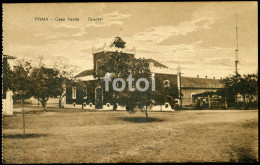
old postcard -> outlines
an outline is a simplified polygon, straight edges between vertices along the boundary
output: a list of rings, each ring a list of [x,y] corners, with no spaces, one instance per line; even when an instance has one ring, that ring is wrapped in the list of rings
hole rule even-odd
[[[167,163],[204,162],[258,162],[258,2],[234,2],[144,2],[80,3],[2,3],[2,80],[2,162],[7,164],[12,163],[26,164],[31,163]]]

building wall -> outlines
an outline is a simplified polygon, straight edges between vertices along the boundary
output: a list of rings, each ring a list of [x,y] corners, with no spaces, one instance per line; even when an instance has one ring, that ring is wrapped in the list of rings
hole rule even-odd
[[[195,89],[189,88],[191,89],[183,88],[182,89],[182,95],[183,93],[182,100],[182,105],[188,105],[197,104],[193,102],[192,99],[192,94],[196,94],[203,93],[207,91],[214,91],[214,92],[218,89],[208,89],[210,88],[206,89],[197,89],[193,88]]]
[[[12,95],[13,95],[12,91],[7,91],[6,94],[6,99],[2,99],[3,109],[3,115],[12,115],[13,113],[13,102]]]

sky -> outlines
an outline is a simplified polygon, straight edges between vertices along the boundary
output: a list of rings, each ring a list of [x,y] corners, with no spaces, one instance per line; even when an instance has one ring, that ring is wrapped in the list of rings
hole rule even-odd
[[[258,69],[258,9],[257,2],[137,2],[113,3],[56,3],[12,4],[3,4],[3,54],[15,56],[19,59],[23,59],[35,65],[41,55],[47,64],[52,65],[56,59],[63,59],[68,64],[77,68],[77,73],[84,70],[93,68],[93,62],[92,47],[102,47],[104,43],[109,44],[116,36],[120,36],[126,43],[127,48],[136,47],[136,58],[151,58],[171,68],[175,69],[180,65],[183,76],[196,77],[196,76],[212,78],[214,77],[219,78],[228,76],[235,73],[235,50],[237,45],[236,36],[236,13],[237,15],[239,58],[238,69],[238,73],[243,74],[256,73]],[[36,21],[34,17],[41,17],[48,18],[48,21]],[[102,18],[102,21],[89,21],[89,18]],[[68,21],[69,16],[71,18],[79,18],[79,21]],[[56,18],[66,18],[66,21],[55,21]]]

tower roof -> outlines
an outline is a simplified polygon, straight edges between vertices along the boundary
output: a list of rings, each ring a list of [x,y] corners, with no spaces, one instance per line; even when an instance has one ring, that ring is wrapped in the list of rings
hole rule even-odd
[[[124,48],[126,43],[127,42],[123,41],[120,37],[115,37],[115,38],[109,46],[110,47],[114,47],[112,46],[119,48]]]

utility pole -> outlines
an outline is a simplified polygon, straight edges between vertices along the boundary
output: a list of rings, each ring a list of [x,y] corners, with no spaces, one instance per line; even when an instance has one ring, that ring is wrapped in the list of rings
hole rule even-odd
[[[238,55],[238,50],[239,52],[238,45],[238,33],[237,18],[237,14],[235,14],[236,18],[236,43],[235,58],[235,74],[237,77],[238,73],[238,62],[239,64]],[[237,101],[237,95],[235,95],[235,101]]]
[[[180,109],[182,109],[182,98],[181,85],[181,68],[178,64],[177,69],[177,77],[178,83],[177,81],[179,90],[180,104]]]
[[[235,53],[235,74],[238,75],[238,62],[239,64],[238,55],[238,50],[239,52],[238,47],[238,34],[237,19],[237,13],[236,16],[236,41],[237,43]]]

